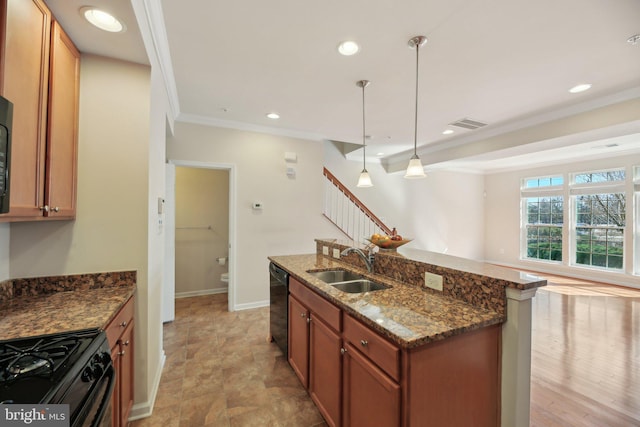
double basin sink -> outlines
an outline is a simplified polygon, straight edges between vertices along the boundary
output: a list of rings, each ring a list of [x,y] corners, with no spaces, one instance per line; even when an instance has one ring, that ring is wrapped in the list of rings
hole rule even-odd
[[[308,271],[307,273],[324,282],[344,292],[351,293],[361,293],[379,290],[388,289],[389,286],[368,279],[359,274],[350,271],[339,269],[334,270],[314,271]]]

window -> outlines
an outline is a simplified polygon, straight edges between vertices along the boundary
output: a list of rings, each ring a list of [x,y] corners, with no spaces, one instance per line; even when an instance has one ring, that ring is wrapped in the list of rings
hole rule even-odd
[[[575,263],[580,264],[615,269],[623,269],[624,232],[625,222],[625,193],[608,193],[606,194],[593,194],[576,196],[576,254]]]
[[[574,254],[573,259],[575,264],[609,269],[620,270],[624,268],[624,240],[626,220],[626,196],[624,190],[624,186],[626,174],[624,170],[600,171],[574,174],[571,189],[575,205],[574,234]]]
[[[625,169],[617,169],[579,172],[569,175],[569,179],[561,175],[525,178],[521,183],[522,234],[521,243],[521,258],[534,261],[562,263],[583,267],[588,267],[616,271],[625,270],[625,247],[631,248],[640,254],[640,244],[638,234],[633,235],[626,229],[627,213],[627,196],[632,187],[640,206],[640,167],[634,168],[633,185],[630,187]],[[635,254],[634,271],[638,272],[640,268],[636,264],[639,257]],[[631,219],[638,225],[640,218]],[[625,245],[625,239],[629,240]]]
[[[522,199],[524,216],[524,239],[526,243],[523,256],[529,259],[562,262],[563,236],[564,210],[564,199],[561,193],[564,180],[562,176],[547,176],[548,177],[525,178],[522,184]]]
[[[552,176],[548,177],[533,178],[525,179],[524,188],[535,188],[555,186],[559,186],[563,185],[563,176]]]
[[[573,181],[577,184],[588,183],[599,183],[621,181],[625,180],[625,170],[614,170],[610,171],[592,172],[576,174]]]
[[[562,261],[562,235],[563,213],[563,199],[560,195],[553,197],[542,197],[526,198],[527,225],[525,226],[527,238],[527,250],[526,257],[545,260],[558,261]]]

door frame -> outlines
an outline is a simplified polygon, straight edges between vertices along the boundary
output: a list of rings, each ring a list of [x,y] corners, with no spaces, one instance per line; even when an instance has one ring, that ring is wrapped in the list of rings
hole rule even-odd
[[[237,277],[236,272],[236,235],[236,169],[236,165],[227,163],[207,162],[180,160],[169,160],[166,162],[174,166],[221,170],[226,170],[229,174],[229,187],[228,191],[229,199],[229,239],[228,246],[229,254],[228,258],[229,266],[228,299],[228,311],[235,311],[236,299],[235,278]],[[173,256],[165,256],[165,262],[175,266],[175,251],[173,251]],[[167,215],[174,215],[173,221],[167,221],[167,223],[173,223],[175,228],[175,210],[172,212],[167,212]],[[171,285],[173,288],[173,293],[175,296],[175,280]],[[175,174],[173,174],[173,188],[175,188]],[[173,243],[175,246],[175,237]]]

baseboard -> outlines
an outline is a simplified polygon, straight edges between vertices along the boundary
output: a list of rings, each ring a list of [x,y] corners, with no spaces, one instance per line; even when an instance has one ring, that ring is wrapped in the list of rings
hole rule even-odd
[[[234,311],[246,310],[251,309],[257,308],[266,307],[270,305],[270,300],[265,300],[261,301],[258,301],[249,303],[239,304],[234,306]]]
[[[175,296],[176,299],[181,298],[185,298],[199,296],[217,294],[224,293],[228,293],[228,287],[222,288],[208,289],[202,290],[192,291],[176,293]]]
[[[163,369],[166,359],[166,355],[163,349],[161,357],[160,363],[153,382],[153,386],[151,391],[149,400],[145,402],[137,403],[133,405],[130,416],[129,417],[129,421],[133,421],[138,419],[145,418],[151,416],[155,402],[162,374]]]

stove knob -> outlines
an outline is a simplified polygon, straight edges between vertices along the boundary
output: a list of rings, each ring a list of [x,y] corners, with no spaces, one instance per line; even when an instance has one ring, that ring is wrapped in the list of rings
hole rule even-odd
[[[81,377],[84,382],[90,382],[96,379],[95,373],[93,367],[87,366],[83,371]]]
[[[97,364],[94,366],[94,370],[93,370],[96,377],[97,378],[101,377],[102,376],[104,372],[104,368],[102,364]]]

